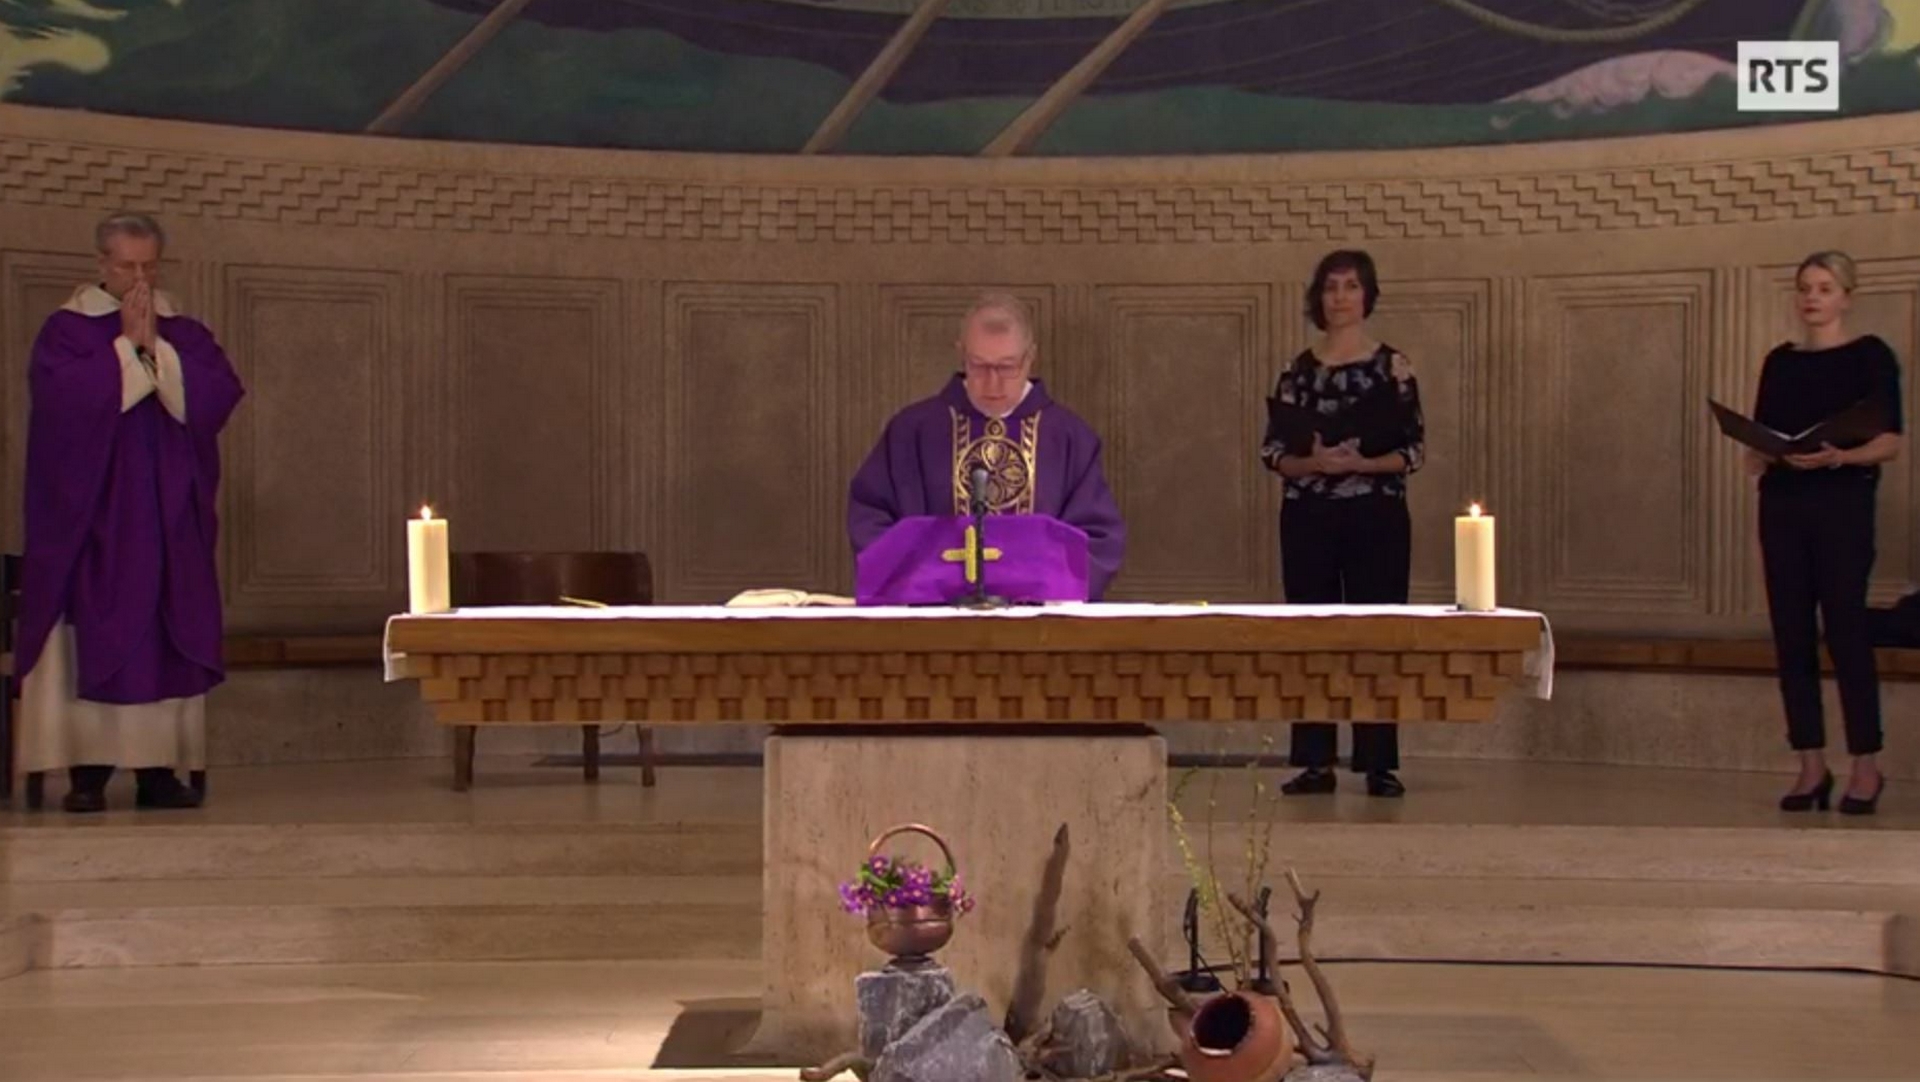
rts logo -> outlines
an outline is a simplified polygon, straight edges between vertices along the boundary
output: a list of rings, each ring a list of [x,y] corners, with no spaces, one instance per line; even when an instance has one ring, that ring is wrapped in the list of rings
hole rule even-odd
[[[1839,112],[1840,44],[1836,41],[1742,41],[1738,43],[1736,77],[1738,81],[1737,112]]]

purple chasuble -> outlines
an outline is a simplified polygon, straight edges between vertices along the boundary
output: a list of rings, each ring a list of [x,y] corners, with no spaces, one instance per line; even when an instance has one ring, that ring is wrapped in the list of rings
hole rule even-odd
[[[1089,599],[1100,600],[1122,564],[1125,534],[1121,514],[1103,476],[1100,439],[1084,421],[1051,400],[1042,382],[1035,380],[1023,401],[1004,419],[989,418],[973,406],[957,373],[938,395],[910,405],[895,415],[850,484],[848,534],[856,556],[904,517],[967,515],[969,478],[976,464],[987,469],[990,513],[1049,516],[1082,530],[1088,537]]]
[[[29,378],[31,398],[25,486],[25,538],[18,657],[20,674],[29,674],[62,619],[73,627],[78,698],[106,703],[137,704],[200,695],[224,680],[222,608],[215,562],[217,488],[220,474],[218,435],[244,394],[236,374],[207,327],[181,315],[157,318],[157,333],[179,356],[187,420],[176,421],[153,393],[122,413],[122,373],[114,343],[122,328],[118,311],[95,317],[64,309],[46,321],[32,348]]]

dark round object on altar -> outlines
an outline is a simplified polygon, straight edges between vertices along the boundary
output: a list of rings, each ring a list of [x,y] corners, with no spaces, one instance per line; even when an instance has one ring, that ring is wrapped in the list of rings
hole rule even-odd
[[[878,907],[868,913],[867,937],[874,946],[892,957],[891,966],[898,969],[920,968],[931,964],[931,955],[949,942],[953,933],[953,916],[951,902],[938,898],[933,904],[920,906]]]

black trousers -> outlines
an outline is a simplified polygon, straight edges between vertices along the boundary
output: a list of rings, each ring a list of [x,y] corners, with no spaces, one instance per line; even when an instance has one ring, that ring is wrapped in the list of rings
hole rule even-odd
[[[1826,747],[1818,649],[1822,629],[1839,687],[1848,753],[1868,755],[1882,750],[1881,706],[1867,597],[1869,576],[1875,557],[1875,485],[1866,477],[1793,477],[1790,484],[1762,485],[1760,496],[1760,536],[1778,672],[1790,746],[1799,751]]]
[[[1281,518],[1282,581],[1287,602],[1294,604],[1406,604],[1409,590],[1411,546],[1410,517],[1405,499],[1385,496],[1363,496],[1343,499],[1299,499],[1286,501]],[[1357,773],[1399,769],[1397,725],[1390,723],[1354,723],[1351,767]],[[1328,768],[1337,759],[1337,727],[1330,723],[1296,723],[1291,730],[1290,761],[1294,766]]]

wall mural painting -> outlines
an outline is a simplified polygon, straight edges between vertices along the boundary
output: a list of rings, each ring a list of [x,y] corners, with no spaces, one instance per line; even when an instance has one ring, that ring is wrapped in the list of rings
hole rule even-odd
[[[0,0],[0,99],[20,103],[253,126],[497,142],[712,151],[967,155],[989,152],[1023,114],[1047,114],[1011,152],[1039,155],[1185,154],[1486,144],[1681,131],[1807,119],[1806,115],[1736,113],[1732,62],[1740,39],[1839,39],[1843,51],[1842,116],[1920,109],[1920,0]],[[903,58],[826,138],[822,125],[891,42]],[[1067,90],[1061,79],[1102,43],[1121,46],[1087,85]],[[421,77],[450,57],[444,82]],[[914,19],[922,4],[935,4],[937,17]]]

